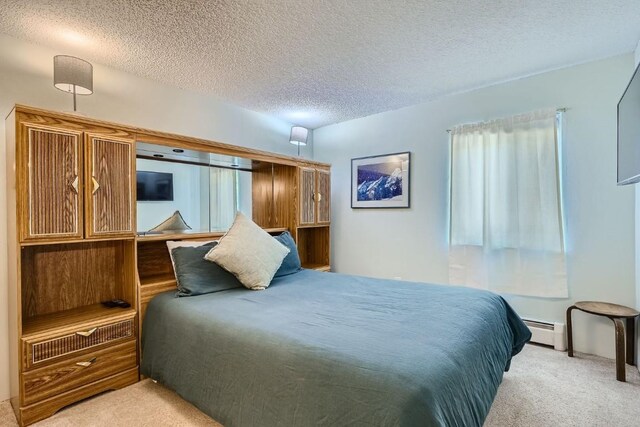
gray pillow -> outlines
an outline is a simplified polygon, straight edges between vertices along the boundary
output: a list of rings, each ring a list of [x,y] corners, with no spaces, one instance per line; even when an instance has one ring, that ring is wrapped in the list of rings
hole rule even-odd
[[[179,210],[177,210],[168,218],[158,225],[148,231],[152,232],[181,232],[192,229],[185,221],[181,214]]]
[[[301,263],[296,245],[291,235],[287,230],[279,235],[273,237],[285,246],[290,249],[289,253],[287,254],[278,270],[275,273],[274,277],[280,277],[299,272],[301,269]]]
[[[198,295],[222,291],[242,287],[242,285],[234,275],[228,272],[215,263],[205,260],[204,257],[218,242],[211,242],[211,243],[195,247],[180,247],[174,248],[171,252],[174,263],[178,289],[177,296],[181,297]]]
[[[285,257],[291,250],[277,241],[259,226],[241,212],[237,212],[233,225],[216,246],[206,255],[206,259],[219,265],[236,276],[241,283],[246,287],[253,290],[262,290],[268,287]]]

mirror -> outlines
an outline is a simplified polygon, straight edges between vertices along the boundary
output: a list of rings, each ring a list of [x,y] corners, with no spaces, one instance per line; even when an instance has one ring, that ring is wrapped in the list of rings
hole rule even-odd
[[[166,233],[196,233],[224,231],[228,230],[238,210],[252,218],[252,168],[254,163],[249,159],[158,145],[138,141],[136,150],[137,190],[137,234],[144,235]]]

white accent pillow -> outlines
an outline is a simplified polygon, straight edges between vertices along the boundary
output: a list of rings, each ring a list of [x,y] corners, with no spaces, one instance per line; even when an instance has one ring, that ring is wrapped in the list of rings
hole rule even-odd
[[[172,252],[173,249],[179,247],[196,247],[204,245],[212,242],[217,240],[201,241],[192,241],[187,240],[183,241],[165,241],[170,255],[170,257],[175,275],[175,265]]]
[[[216,263],[231,273],[246,287],[253,290],[261,290],[268,287],[287,254],[290,250],[267,233],[250,219],[238,211],[232,226],[215,247],[205,255],[205,259]]]

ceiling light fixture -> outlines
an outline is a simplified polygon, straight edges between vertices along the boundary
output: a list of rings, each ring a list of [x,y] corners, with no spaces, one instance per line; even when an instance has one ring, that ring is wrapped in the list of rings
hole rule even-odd
[[[290,143],[298,147],[298,156],[300,156],[300,146],[306,146],[307,144],[308,133],[308,129],[300,126],[293,126],[291,129],[290,139]]]
[[[93,66],[88,62],[76,57],[64,55],[54,56],[54,86],[58,89],[73,94],[73,111],[77,112],[77,106],[76,95],[89,95],[93,93]]]

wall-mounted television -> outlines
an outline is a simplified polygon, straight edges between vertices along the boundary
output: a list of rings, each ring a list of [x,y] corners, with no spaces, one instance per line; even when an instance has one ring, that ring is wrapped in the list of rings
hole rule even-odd
[[[640,65],[636,69],[631,80],[618,104],[618,121],[617,126],[618,130],[617,147],[617,181],[618,185],[624,185],[640,182],[640,71]]]
[[[173,201],[173,174],[149,171],[137,171],[137,201]]]

